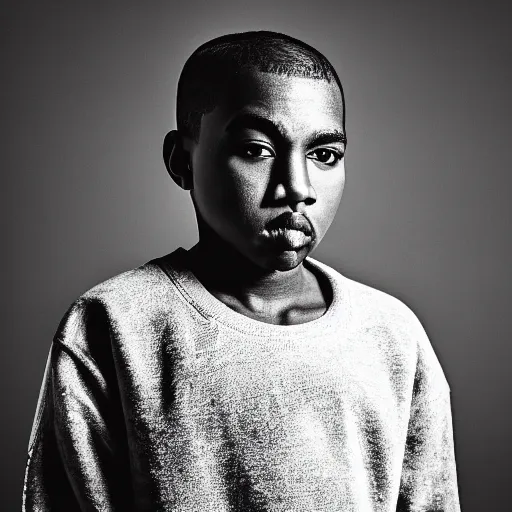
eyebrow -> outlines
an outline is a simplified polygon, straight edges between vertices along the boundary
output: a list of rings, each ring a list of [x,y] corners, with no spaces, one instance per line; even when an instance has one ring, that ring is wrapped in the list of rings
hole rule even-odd
[[[231,133],[244,130],[245,129],[254,129],[275,138],[286,138],[286,131],[280,124],[258,114],[252,113],[243,113],[233,119],[226,128],[226,132]]]
[[[231,133],[248,129],[254,129],[266,134],[270,137],[275,139],[282,138],[287,138],[287,133],[282,125],[256,113],[242,113],[227,124],[226,132]],[[322,145],[334,143],[339,143],[346,144],[347,140],[346,135],[340,130],[329,130],[325,131],[321,130],[314,133],[309,137],[306,145],[307,149]]]
[[[330,131],[321,131],[317,132],[310,137],[307,145],[307,149],[318,146],[335,143],[347,144],[347,138],[345,134],[339,130],[334,130]]]

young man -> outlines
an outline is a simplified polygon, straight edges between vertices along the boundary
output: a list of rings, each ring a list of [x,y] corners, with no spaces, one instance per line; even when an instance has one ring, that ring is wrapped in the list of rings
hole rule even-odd
[[[290,37],[266,31],[224,36],[204,44],[188,59],[178,84],[177,129],[165,137],[164,160],[174,181],[192,196],[199,228],[199,243],[189,251],[181,249],[99,285],[77,299],[64,318],[53,343],[30,442],[23,510],[252,511],[459,511],[448,384],[421,325],[411,311],[396,299],[346,278],[307,256],[323,238],[335,215],[344,188],[345,108],[340,80],[330,63],[318,51]]]

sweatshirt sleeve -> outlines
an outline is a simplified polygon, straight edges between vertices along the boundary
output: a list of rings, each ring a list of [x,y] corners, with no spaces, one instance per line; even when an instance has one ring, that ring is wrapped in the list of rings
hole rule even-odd
[[[415,319],[418,347],[417,363],[402,470],[400,490],[397,505],[397,512],[460,512],[454,449],[450,394],[450,389],[433,349],[419,321]]]
[[[92,511],[129,510],[129,486],[125,428],[116,380],[106,316],[100,305],[80,300],[72,306],[63,320],[51,347],[38,403],[30,440],[24,482],[22,511]]]

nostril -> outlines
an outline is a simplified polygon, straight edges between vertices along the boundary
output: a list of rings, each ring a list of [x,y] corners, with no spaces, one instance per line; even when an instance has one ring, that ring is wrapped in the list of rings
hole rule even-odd
[[[296,183],[289,183],[288,186],[284,185],[279,185],[276,190],[276,196],[286,200],[289,204],[298,203],[304,203],[308,205],[316,203],[316,195],[315,191],[310,183],[303,183],[300,184]]]
[[[305,201],[311,201],[311,204],[315,203],[317,198],[316,196],[316,192],[312,185],[310,183],[308,193],[308,199]]]
[[[316,194],[314,189],[308,179],[306,182],[301,184],[301,186],[294,189],[290,191],[290,199],[298,202],[302,202],[308,205],[314,204],[316,201]]]

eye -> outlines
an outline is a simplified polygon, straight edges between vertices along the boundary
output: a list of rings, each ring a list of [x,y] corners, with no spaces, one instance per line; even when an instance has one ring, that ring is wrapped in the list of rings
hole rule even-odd
[[[343,153],[331,149],[325,148],[320,148],[313,151],[306,156],[309,158],[315,160],[322,164],[329,166],[333,166],[337,164],[343,157]]]
[[[274,156],[273,152],[268,148],[262,145],[254,143],[248,143],[243,145],[240,149],[240,155],[246,158],[251,159],[266,158],[270,158]]]

